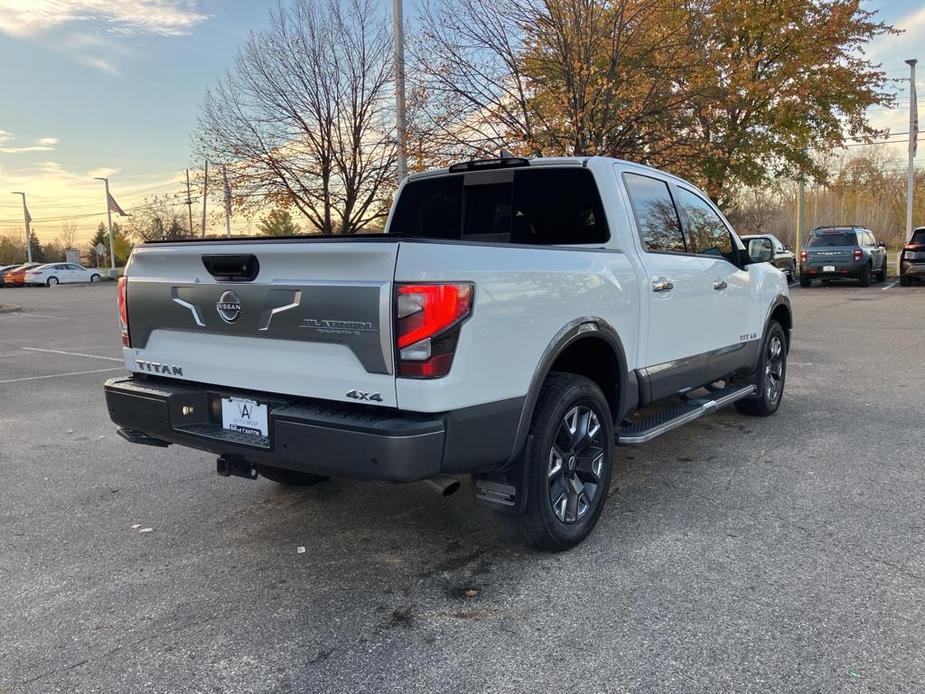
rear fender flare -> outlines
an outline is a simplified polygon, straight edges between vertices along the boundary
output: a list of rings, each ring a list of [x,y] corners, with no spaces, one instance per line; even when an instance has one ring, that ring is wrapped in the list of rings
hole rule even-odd
[[[573,320],[560,329],[545,348],[533,376],[527,393],[515,436],[513,449],[508,463],[515,461],[523,450],[541,388],[557,358],[570,346],[580,340],[590,338],[603,339],[612,349],[617,361],[619,371],[616,375],[617,391],[617,411],[613,413],[616,423],[620,421],[634,404],[633,397],[638,397],[634,391],[635,380],[630,378],[624,349],[620,337],[614,328],[604,319],[592,316],[587,316]]]

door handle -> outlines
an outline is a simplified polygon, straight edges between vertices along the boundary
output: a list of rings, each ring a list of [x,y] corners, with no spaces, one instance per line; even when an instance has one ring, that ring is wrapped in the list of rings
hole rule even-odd
[[[671,291],[674,287],[673,283],[669,280],[665,278],[657,278],[653,280],[652,285],[653,292],[657,293],[661,293]]]
[[[724,280],[718,280],[713,282],[713,289],[719,291],[726,289],[728,285]]]

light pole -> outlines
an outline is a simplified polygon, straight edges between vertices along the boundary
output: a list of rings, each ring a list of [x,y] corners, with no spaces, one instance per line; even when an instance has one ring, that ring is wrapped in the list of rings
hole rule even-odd
[[[31,238],[30,227],[31,217],[28,211],[26,203],[26,193],[15,191],[12,194],[21,196],[22,198],[26,243],[27,257],[27,262],[32,263]]]
[[[103,181],[105,186],[106,204],[109,242],[109,246],[111,265],[111,269],[115,270],[115,262],[113,238],[111,214],[112,208],[110,200],[108,177],[93,177],[97,180]]]
[[[397,143],[398,147],[398,175],[400,183],[407,174],[407,139],[405,97],[404,64],[404,50],[402,4],[402,0],[393,0],[393,12],[392,16],[393,30],[395,86]]]
[[[910,96],[908,166],[907,174],[906,225],[905,236],[898,255],[902,256],[902,247],[908,242],[912,235],[913,213],[914,173],[914,159],[916,154],[918,122],[915,74],[917,59],[910,59],[905,61],[910,67]]]

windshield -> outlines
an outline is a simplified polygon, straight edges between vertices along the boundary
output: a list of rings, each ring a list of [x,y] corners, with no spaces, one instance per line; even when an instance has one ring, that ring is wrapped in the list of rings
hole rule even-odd
[[[832,247],[857,246],[857,238],[855,232],[824,232],[826,233],[814,234],[807,243],[807,247]]]

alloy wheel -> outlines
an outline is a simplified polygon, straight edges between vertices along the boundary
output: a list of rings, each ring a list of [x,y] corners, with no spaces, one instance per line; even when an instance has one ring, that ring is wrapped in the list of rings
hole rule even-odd
[[[771,337],[768,344],[765,369],[765,379],[764,384],[766,397],[769,403],[776,403],[781,394],[784,363],[784,349],[783,342],[780,336],[776,334]]]
[[[547,475],[549,500],[555,515],[562,523],[573,524],[585,517],[600,491],[605,449],[602,438],[604,431],[597,414],[590,408],[584,405],[576,405],[568,410],[561,421],[549,453]]]

